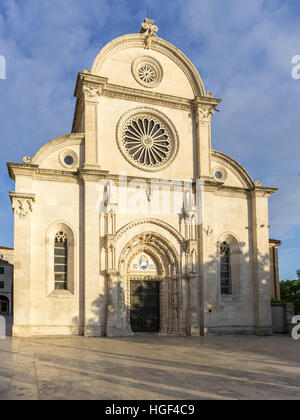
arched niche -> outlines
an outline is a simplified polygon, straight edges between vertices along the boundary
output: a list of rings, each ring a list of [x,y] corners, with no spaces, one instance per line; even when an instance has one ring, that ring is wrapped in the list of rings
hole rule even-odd
[[[65,222],[61,221],[58,221],[51,224],[46,231],[45,239],[46,261],[46,295],[51,297],[59,295],[63,296],[75,294],[76,272],[76,241],[73,229]],[[63,233],[67,239],[67,256],[67,290],[55,290],[54,261],[54,244],[58,233]]]

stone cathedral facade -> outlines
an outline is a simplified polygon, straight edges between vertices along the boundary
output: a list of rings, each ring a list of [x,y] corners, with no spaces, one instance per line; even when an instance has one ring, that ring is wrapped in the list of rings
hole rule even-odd
[[[254,182],[246,170],[230,156],[211,148],[211,124],[221,100],[206,91],[196,68],[180,50],[157,35],[158,29],[152,20],[145,19],[140,33],[125,35],[112,41],[100,51],[91,69],[79,73],[75,89],[76,103],[72,133],[53,139],[42,147],[33,158],[25,157],[23,163],[8,163],[9,175],[15,182],[15,192],[10,193],[15,222],[14,336],[50,335],[121,336],[142,332],[152,332],[168,335],[246,334],[271,334],[268,198],[276,189],[263,187],[259,181]]]

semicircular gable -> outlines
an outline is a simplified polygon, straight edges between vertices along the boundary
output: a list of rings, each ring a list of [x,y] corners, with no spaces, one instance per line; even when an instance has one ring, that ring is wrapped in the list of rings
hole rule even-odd
[[[205,96],[205,91],[203,83],[197,70],[188,58],[178,49],[175,46],[159,37],[155,37],[152,41],[150,52],[154,51],[165,56],[174,62],[181,70],[185,75],[188,80],[193,92],[194,96]],[[115,39],[106,45],[98,54],[93,64],[91,72],[96,75],[103,76],[101,71],[106,61],[119,51],[131,48],[138,48],[144,51],[145,45],[145,39],[143,34],[128,34]]]
[[[65,135],[52,139],[39,149],[32,159],[32,164],[40,165],[52,154],[61,149],[65,147],[75,146],[79,146],[83,144],[84,138],[84,134],[80,133],[72,134]]]
[[[212,150],[212,159],[217,162],[221,164],[226,168],[230,170],[239,180],[245,189],[246,188],[254,188],[255,186],[254,182],[252,178],[245,168],[243,166],[230,156],[218,151],[214,150]]]

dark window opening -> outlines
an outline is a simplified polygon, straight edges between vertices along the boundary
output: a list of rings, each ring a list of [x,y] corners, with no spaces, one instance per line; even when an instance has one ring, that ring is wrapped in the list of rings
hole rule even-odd
[[[230,246],[227,242],[223,242],[220,248],[220,268],[221,290],[221,294],[224,295],[230,295],[231,293],[231,263]]]

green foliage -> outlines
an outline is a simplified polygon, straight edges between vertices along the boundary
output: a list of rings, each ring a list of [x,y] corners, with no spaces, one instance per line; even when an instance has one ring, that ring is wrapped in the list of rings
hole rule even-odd
[[[284,303],[294,303],[295,311],[295,315],[300,315],[300,279],[296,280],[290,280],[282,281],[280,282],[281,296],[281,301]]]

